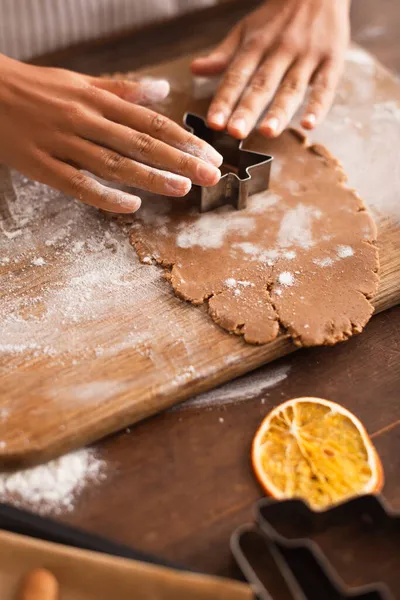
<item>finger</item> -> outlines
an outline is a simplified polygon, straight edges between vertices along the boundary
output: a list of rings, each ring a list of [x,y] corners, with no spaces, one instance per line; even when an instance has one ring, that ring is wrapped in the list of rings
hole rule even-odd
[[[50,159],[46,165],[41,164],[41,169],[42,175],[38,180],[51,186],[89,205],[108,211],[119,213],[133,213],[137,211],[141,204],[140,198],[125,192],[107,187],[71,166],[56,159]]]
[[[209,75],[218,75],[226,69],[230,63],[235,53],[239,46],[241,37],[241,27],[238,25],[232,29],[228,36],[206,56],[198,57],[193,60],[191,64],[191,69],[193,74],[206,76]]]
[[[211,164],[149,136],[126,127],[106,120],[107,119],[96,117],[91,123],[86,125],[86,129],[82,133],[85,138],[103,146],[111,149],[126,157],[136,160],[147,165],[165,169],[188,178],[197,185],[210,186],[215,185],[219,180],[221,176],[220,170]]]
[[[291,54],[279,50],[267,58],[256,72],[244,94],[228,125],[228,132],[235,137],[242,138],[246,137],[257,121],[259,117],[273,97],[280,82],[285,74],[293,59]]]
[[[333,102],[336,90],[341,73],[343,63],[339,60],[326,60],[317,71],[313,81],[309,101],[304,113],[301,125],[306,129],[313,129],[317,124],[323,120],[330,108]]]
[[[160,170],[137,162],[108,149],[84,140],[79,140],[71,145],[69,149],[75,164],[84,169],[105,180],[145,190],[157,194],[180,197],[185,195],[190,191],[191,182],[188,178],[165,171]]]
[[[265,117],[261,123],[259,128],[262,133],[268,136],[278,136],[288,124],[301,104],[307,91],[308,85],[315,68],[315,61],[307,60],[303,60],[294,65],[286,74]]]
[[[114,151],[123,157],[135,160],[146,165],[166,170],[190,179],[195,184],[205,186],[212,186],[219,182],[221,171],[213,165],[140,132],[135,131],[129,128],[106,120],[100,117],[94,117],[92,121],[86,123],[81,133],[85,138],[103,147]],[[75,145],[75,141],[69,141],[68,156],[63,155],[64,145],[59,152],[59,158],[70,158],[73,154],[75,147],[71,151],[71,144]]]
[[[225,128],[232,111],[243,92],[248,82],[257,68],[262,57],[263,51],[262,47],[257,44],[250,47],[246,50],[241,50],[228,68],[223,77],[208,111],[207,118],[208,124],[212,127],[219,130]]]
[[[145,107],[129,104],[117,98],[110,97],[103,100],[102,113],[109,120],[139,132],[147,134],[146,142],[151,141],[147,138],[153,138],[201,159],[217,167],[221,165],[223,161],[222,155],[206,142],[193,135],[168,118]]]
[[[130,81],[126,79],[91,78],[91,83],[96,87],[107,91],[129,102],[133,102],[143,104],[162,101],[170,94],[170,86],[168,80],[154,80],[150,78],[144,78],[138,81]]]

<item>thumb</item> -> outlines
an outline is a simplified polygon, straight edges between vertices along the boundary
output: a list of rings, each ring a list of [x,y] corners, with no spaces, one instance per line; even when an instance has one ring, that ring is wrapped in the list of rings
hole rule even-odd
[[[112,93],[124,100],[140,104],[149,104],[162,101],[169,95],[170,87],[168,80],[159,80],[148,78],[144,78],[137,81],[133,81],[126,79],[98,78],[91,82],[97,87]]]
[[[217,75],[226,70],[237,50],[240,44],[242,32],[242,26],[238,25],[233,28],[226,38],[218,45],[206,56],[199,57],[194,59],[191,64],[192,73],[196,75],[208,76]]]

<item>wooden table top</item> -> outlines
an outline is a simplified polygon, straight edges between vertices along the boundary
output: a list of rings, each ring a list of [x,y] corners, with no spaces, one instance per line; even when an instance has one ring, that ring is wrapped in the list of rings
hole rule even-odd
[[[375,316],[363,334],[335,347],[304,350],[263,368],[265,379],[271,378],[279,366],[286,368],[287,377],[264,393],[237,404],[221,405],[211,409],[187,408],[162,414],[97,444],[99,454],[107,463],[108,480],[98,487],[86,489],[72,514],[58,517],[62,520],[199,570],[217,574],[233,575],[233,565],[228,546],[229,537],[235,527],[252,519],[252,505],[262,495],[249,467],[249,451],[251,440],[260,421],[270,408],[291,397],[310,395],[324,397],[341,403],[359,416],[372,436],[383,462],[386,476],[384,495],[394,508],[400,510],[400,481],[398,475],[400,467],[400,307]],[[194,51],[215,43],[228,29],[254,2],[238,1],[229,11],[216,8],[138,33],[133,36],[111,40],[106,43],[58,53],[37,61],[91,73],[129,70]],[[387,66],[400,75],[400,8],[397,0],[353,0],[353,38],[376,55]]]

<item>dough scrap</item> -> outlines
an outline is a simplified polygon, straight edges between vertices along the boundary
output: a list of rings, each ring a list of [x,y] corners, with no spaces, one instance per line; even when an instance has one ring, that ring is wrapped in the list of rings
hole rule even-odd
[[[177,296],[196,305],[205,304],[212,319],[227,331],[243,336],[245,341],[254,344],[266,344],[282,333],[288,333],[297,345],[308,346],[334,344],[362,331],[374,311],[370,301],[378,289],[378,252],[375,244],[377,233],[375,224],[356,192],[345,185],[346,178],[340,165],[323,146],[308,144],[299,132],[287,130],[277,140],[267,140],[253,136],[251,149],[263,151],[274,156],[270,190],[251,197],[245,210],[237,211],[227,205],[210,213],[200,214],[188,197],[182,199],[150,198],[136,214],[130,240],[143,263],[155,261],[166,269],[166,274]]]

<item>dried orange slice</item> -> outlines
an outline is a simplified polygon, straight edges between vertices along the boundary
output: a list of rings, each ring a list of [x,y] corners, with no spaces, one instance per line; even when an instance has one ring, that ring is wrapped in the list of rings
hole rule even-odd
[[[271,411],[263,421],[254,439],[252,447],[252,463],[256,476],[267,493],[277,499],[298,497],[308,502],[312,509],[320,510],[355,495],[378,492],[383,486],[383,471],[380,459],[363,425],[353,414],[338,404],[322,399],[305,397],[289,400]]]

